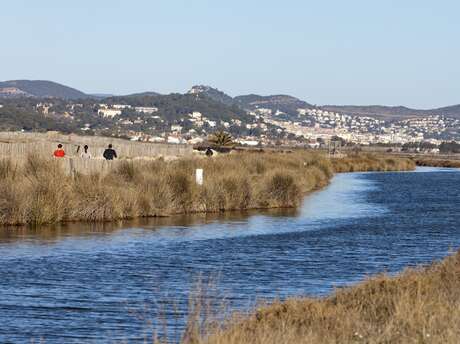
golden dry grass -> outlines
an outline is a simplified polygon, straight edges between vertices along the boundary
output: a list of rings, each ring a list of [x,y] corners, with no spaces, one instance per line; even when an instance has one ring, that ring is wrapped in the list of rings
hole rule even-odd
[[[440,159],[422,158],[418,158],[417,160],[416,158],[416,164],[419,166],[442,167],[449,168],[460,168],[460,160],[454,160]]]
[[[441,343],[450,344],[459,343],[460,337],[460,252],[428,267],[408,269],[394,278],[384,274],[373,277],[355,286],[338,290],[329,297],[321,298],[294,298],[260,307],[248,316],[233,315],[229,320],[200,327],[202,323],[190,322],[183,340],[183,344],[239,344],[328,343]],[[200,319],[195,314],[192,319]]]
[[[339,159],[333,159],[333,164],[335,172],[373,171],[388,171],[409,170],[415,168],[415,162],[409,159],[404,159],[392,157],[378,156],[370,154],[352,154],[352,155]]]
[[[0,224],[11,225],[34,225],[72,221],[106,221],[139,217],[166,216],[173,214],[286,207],[296,207],[304,195],[327,184],[335,171],[378,171],[412,169],[415,165],[408,159],[386,159],[367,156],[330,160],[321,154],[305,151],[292,153],[254,153],[234,154],[208,159],[191,158],[168,162],[162,161],[125,161],[117,165],[108,173],[78,174],[70,176],[64,172],[57,160],[47,160],[29,156],[21,166],[9,160],[0,160]],[[195,185],[194,176],[196,168],[204,168],[204,186]]]

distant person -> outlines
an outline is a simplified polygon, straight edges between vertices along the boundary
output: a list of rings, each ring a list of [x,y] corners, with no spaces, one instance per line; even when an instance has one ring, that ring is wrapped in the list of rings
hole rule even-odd
[[[81,154],[81,158],[86,159],[90,159],[92,158],[91,155],[88,150],[89,149],[88,145],[85,145],[84,148],[83,152]]]
[[[213,152],[211,148],[209,147],[208,147],[205,152],[205,155],[209,157],[213,156]]]
[[[58,158],[62,158],[65,157],[65,152],[63,148],[62,144],[58,144],[57,148],[54,152],[54,154],[53,152],[54,157]]]
[[[106,148],[103,154],[103,157],[107,160],[112,160],[117,157],[116,151],[111,147],[113,147],[112,144],[109,144],[107,150]]]

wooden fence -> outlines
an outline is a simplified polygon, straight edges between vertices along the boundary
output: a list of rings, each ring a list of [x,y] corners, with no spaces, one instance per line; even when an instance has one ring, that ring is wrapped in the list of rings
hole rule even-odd
[[[93,158],[102,158],[103,150],[110,144],[112,144],[119,157],[123,159],[168,157],[179,157],[192,155],[193,147],[189,145],[170,144],[135,142],[126,140],[102,137],[98,137],[71,135],[65,135],[54,133],[49,134],[33,133],[7,132],[0,132],[0,157],[13,158],[30,155],[30,154],[45,157],[51,156],[59,143],[61,143],[68,157],[79,157],[85,144],[89,146],[89,151]]]
[[[85,159],[77,157],[53,158],[48,157],[41,160],[52,168],[57,165],[62,169],[65,174],[73,176],[77,173],[86,175],[99,173],[97,174],[105,175],[119,167],[121,164],[128,163],[132,163],[136,166],[141,166],[146,165],[155,159],[147,159],[143,158],[135,159],[124,159],[108,161],[104,159]],[[27,156],[24,156],[13,159],[0,157],[0,162],[3,160],[10,160],[15,168],[13,169],[20,171],[26,168]],[[172,159],[174,157],[166,157],[165,160]]]

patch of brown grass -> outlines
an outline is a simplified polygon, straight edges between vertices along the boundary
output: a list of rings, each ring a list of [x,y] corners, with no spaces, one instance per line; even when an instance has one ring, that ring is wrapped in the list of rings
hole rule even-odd
[[[415,169],[416,165],[413,160],[406,158],[393,158],[381,157],[370,154],[353,154],[344,158],[336,159],[332,159],[333,168],[335,172],[355,172],[362,171],[360,172],[371,171],[398,171]]]
[[[455,168],[460,168],[460,160],[456,160],[436,159],[424,158],[420,158],[415,160],[417,166],[425,166],[436,167]]]
[[[267,205],[271,207],[293,207],[297,205],[300,199],[300,188],[293,175],[282,170],[276,170],[266,177],[261,193],[260,199],[264,202],[260,205]]]
[[[0,224],[15,225],[35,225],[71,221],[106,221],[144,216],[166,216],[174,214],[283,207],[296,207],[304,195],[327,184],[335,172],[379,170],[392,170],[411,169],[412,165],[401,159],[385,159],[368,156],[354,156],[350,158],[331,160],[318,153],[300,151],[288,154],[282,153],[234,154],[208,159],[183,159],[169,162],[161,161],[146,162],[138,161],[127,161],[117,165],[108,174],[70,175],[66,174],[57,159],[39,159],[30,155],[22,164],[0,160]],[[204,185],[200,186],[195,183],[194,176],[196,167],[204,169]]]
[[[219,324],[208,325],[208,329],[193,330],[199,335],[188,337],[183,344],[268,344],[291,343],[440,343],[453,344],[459,342],[460,334],[460,251],[440,262],[424,268],[420,267],[409,269],[394,277],[383,274],[371,278],[355,286],[338,290],[329,297],[321,298],[294,298],[259,307],[250,315],[233,315],[230,319]]]

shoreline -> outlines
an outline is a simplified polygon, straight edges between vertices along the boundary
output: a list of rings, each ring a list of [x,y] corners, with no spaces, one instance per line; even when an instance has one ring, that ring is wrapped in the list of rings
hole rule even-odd
[[[197,314],[191,314],[192,320],[185,332],[185,338],[180,343],[214,344],[276,344],[281,342],[288,343],[381,343],[457,343],[460,335],[458,324],[460,320],[460,308],[458,302],[460,298],[460,250],[430,264],[407,268],[393,276],[383,273],[375,274],[349,286],[339,288],[327,296],[319,297],[299,296],[257,307],[247,314],[233,313],[225,319],[212,323],[207,327],[199,326]]]
[[[198,344],[211,343],[226,344],[247,343],[264,344],[279,343],[286,338],[295,343],[307,338],[309,342],[321,343],[344,342],[362,342],[377,343],[384,338],[389,342],[403,343],[412,342],[410,338],[418,338],[418,342],[434,340],[439,333],[434,330],[419,323],[403,324],[401,332],[395,333],[393,328],[387,329],[385,325],[391,326],[393,314],[383,313],[384,320],[373,318],[375,308],[381,312],[381,307],[389,307],[400,302],[414,307],[416,316],[411,317],[412,308],[406,312],[408,322],[427,313],[426,321],[439,317],[446,322],[446,327],[450,324],[444,308],[442,314],[429,313],[431,308],[421,310],[417,307],[427,307],[423,302],[431,297],[428,293],[449,284],[452,278],[444,279],[446,273],[460,280],[458,263],[451,264],[452,258],[448,257],[428,267],[422,265],[391,276],[377,274],[346,287],[342,287],[332,294],[318,298],[301,296],[255,308],[251,313],[241,315],[235,314],[228,322],[216,324],[201,337],[195,338],[193,342]],[[437,285],[427,285],[423,282],[441,279]],[[457,269],[452,273],[451,268],[443,269],[438,266],[449,266]],[[438,342],[455,343],[451,338],[444,341],[433,341]],[[393,336],[389,338],[381,337],[389,333]],[[432,302],[428,302],[428,307],[435,307]],[[440,270],[442,274],[433,274]],[[423,333],[420,337],[419,327]],[[321,191],[321,188],[311,192]],[[427,272],[431,277],[426,278]],[[423,300],[416,299],[417,295]],[[401,317],[398,321],[405,321]],[[454,294],[449,288],[448,292]],[[440,300],[435,296],[436,302]],[[442,289],[443,294],[447,291]]]
[[[220,213],[230,211],[248,211],[297,208],[303,198],[328,185],[335,173],[348,172],[394,171],[413,170],[416,164],[410,160],[388,157],[378,157],[370,155],[354,155],[341,158],[328,158],[321,154],[309,152],[286,153],[242,153],[208,159],[183,159],[169,162],[157,161],[145,163],[123,162],[107,175],[98,174],[67,176],[56,161],[36,159],[29,157],[24,168],[20,170],[8,161],[0,162],[0,172],[3,183],[0,182],[0,226],[21,226],[34,227],[46,224],[90,222],[105,222],[153,217],[157,218],[188,214]],[[203,185],[197,185],[194,180],[194,170],[199,167],[205,170],[205,180]]]
[[[434,167],[453,168],[460,168],[460,160],[439,159],[425,158],[419,158],[414,160],[417,166],[428,167]]]

